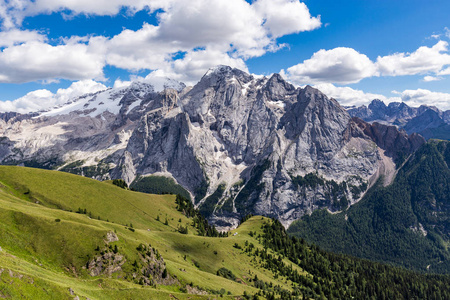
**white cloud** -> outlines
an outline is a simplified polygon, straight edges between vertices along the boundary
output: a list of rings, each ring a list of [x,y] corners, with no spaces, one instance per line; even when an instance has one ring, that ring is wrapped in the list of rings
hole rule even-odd
[[[132,81],[123,81],[120,79],[116,79],[113,86],[114,89],[119,88],[124,88],[130,86],[132,83]]]
[[[320,26],[320,20],[311,16],[306,6],[298,1],[284,0],[277,0],[278,10],[285,10],[283,17],[291,16],[288,23],[279,24],[281,20],[276,19],[271,5],[266,5],[264,0],[250,4],[242,0],[218,0],[214,1],[202,0],[193,0],[191,1],[173,1],[171,7],[158,14],[160,23],[156,26],[146,24],[138,31],[125,30],[111,40],[108,58],[108,63],[122,68],[133,69],[145,68],[150,69],[156,69],[166,61],[171,61],[174,53],[183,52],[191,52],[195,49],[211,49],[236,58],[246,59],[263,55],[268,51],[275,51],[284,46],[277,44],[275,38],[285,34],[315,29]],[[277,31],[275,37],[273,31]],[[287,11],[293,7],[292,11]],[[275,27],[279,25],[279,30]]]
[[[8,3],[5,1],[0,1],[0,24],[1,24],[3,28],[9,29],[15,27],[16,23],[15,20],[14,13],[10,13],[12,12],[10,11],[15,9],[11,8],[13,1],[12,3]]]
[[[450,67],[446,67],[448,68],[442,70],[438,72],[438,75],[450,75]]]
[[[60,78],[72,80],[89,79],[103,79],[103,73],[104,61],[102,53],[96,53],[91,46],[80,43],[52,46],[48,44],[37,41],[33,41],[19,45],[6,48],[0,52],[0,82],[13,83],[21,83],[29,81],[58,79]]]
[[[299,84],[322,83],[336,83],[345,84],[358,82],[364,78],[376,75],[376,68],[374,64],[366,55],[362,54],[351,48],[340,47],[329,50],[320,50],[314,54],[311,58],[297,65],[288,68],[284,75],[292,81]]]
[[[440,77],[429,75],[450,75],[450,57],[448,47],[448,43],[444,41],[439,41],[432,47],[422,46],[412,53],[397,53],[377,58],[376,62],[372,62],[366,55],[362,54],[351,48],[340,47],[329,50],[322,49],[315,53],[311,58],[289,68],[285,71],[280,71],[290,80],[298,84],[336,83],[343,84],[355,83],[365,78],[376,76],[394,76],[417,75],[426,74],[424,81],[440,80]]]
[[[437,77],[426,75],[428,76],[424,76],[423,81],[426,82],[439,81],[443,79],[442,77]]]
[[[424,89],[417,89],[415,90],[406,90],[400,93],[401,100],[410,106],[430,105],[435,106],[443,110],[450,110],[450,94],[448,93],[435,92]]]
[[[90,80],[85,80],[73,82],[68,88],[64,89],[58,89],[55,96],[59,100],[59,104],[65,103],[69,100],[82,95],[90,93],[93,93],[107,89],[107,88],[104,84],[88,79]]]
[[[306,5],[298,0],[278,0],[274,3],[266,0],[259,0],[250,4],[244,0],[187,0],[101,0],[97,1],[85,0],[16,0],[1,4],[0,14],[5,14],[17,26],[25,16],[56,12],[73,14],[100,15],[115,15],[125,8],[131,13],[145,9],[153,12],[158,9],[158,25],[145,24],[137,31],[127,29],[110,39],[103,37],[70,37],[62,40],[61,45],[54,46],[44,43],[42,36],[35,36],[32,43],[31,36],[5,42],[8,47],[0,53],[0,82],[23,82],[37,80],[69,79],[76,80],[89,78],[102,79],[102,68],[107,64],[132,71],[151,70],[175,75],[189,82],[196,81],[212,66],[218,63],[228,64],[246,70],[245,59],[263,55],[269,51],[276,51],[286,45],[277,43],[276,38],[286,34],[316,29],[321,26],[320,17],[312,17]],[[25,64],[19,64],[19,57],[24,57]],[[5,19],[2,27],[7,28]],[[75,62],[75,56],[80,58]]]
[[[205,0],[193,0],[189,1],[179,1],[171,9],[160,14],[159,34],[157,40],[167,43],[175,44],[181,50],[192,49],[198,47],[212,47],[226,51],[236,51],[237,55],[246,57],[259,56],[265,53],[265,48],[275,42],[267,36],[267,33],[263,27],[263,20],[255,11],[254,6],[242,0],[217,0],[213,1]]]
[[[388,76],[410,75],[432,73],[437,73],[445,66],[450,64],[450,55],[446,53],[448,50],[448,43],[444,41],[440,41],[430,48],[425,46],[418,48],[414,53],[399,53],[377,58],[377,67],[381,75]]]
[[[286,0],[258,0],[253,5],[258,13],[263,16],[265,21],[264,26],[270,32],[273,37],[280,37],[288,34],[297,33],[303,31],[309,31],[320,27],[321,23],[320,16],[316,17],[312,17],[307,6],[303,3],[296,0],[284,1]]]
[[[67,89],[59,89],[54,95],[50,90],[43,89],[30,92],[24,96],[13,101],[0,101],[0,111],[3,112],[13,111],[21,113],[25,113],[48,109],[52,107],[66,103],[69,100],[88,93],[93,93],[101,90],[105,90],[107,87],[100,83],[90,80],[85,80],[72,83]]]
[[[126,29],[119,34],[115,36],[109,41],[105,41],[104,46],[108,49],[105,51],[107,63],[120,68],[131,70],[152,69],[157,69],[164,65],[164,62],[170,60],[170,53],[175,52],[178,48],[166,43],[160,43],[155,39],[158,35],[158,27],[151,25],[145,23],[141,29],[134,31]]]
[[[216,0],[212,1],[202,0],[187,1],[183,0],[99,0],[95,1],[87,0],[16,0],[0,3],[0,17],[3,21],[3,28],[10,28],[20,26],[25,17],[41,14],[50,14],[56,12],[72,15],[116,15],[124,9],[130,14],[146,9],[153,12],[159,9],[164,11],[160,16],[163,23],[171,24],[172,26],[167,26],[168,32],[182,39],[186,39],[185,33],[192,35],[191,29],[196,28],[204,33],[194,35],[200,38],[204,37],[208,39],[219,38],[218,34],[222,31],[226,34],[233,33],[238,35],[242,32],[230,30],[231,27],[242,28],[245,23],[253,33],[252,35],[262,33],[261,38],[267,34],[261,31],[268,31],[272,37],[279,37],[287,34],[316,29],[321,26],[320,17],[312,17],[307,6],[298,0],[258,0],[251,4],[243,0]],[[244,40],[247,29],[238,40]]]
[[[37,90],[28,93],[24,96],[13,101],[0,101],[0,112],[7,112],[12,111],[22,113],[27,113],[33,111],[37,111],[41,109],[41,107],[52,107],[53,101],[49,105],[48,100],[53,98],[53,93],[45,89]]]
[[[31,41],[36,41],[43,42],[47,40],[46,36],[43,35],[36,31],[24,30],[13,29],[6,31],[0,31],[0,47],[9,47]]]
[[[136,31],[126,30],[106,42],[107,52],[107,63],[117,67],[135,71],[144,69],[155,70],[160,74],[191,83],[197,81],[209,68],[218,64],[225,64],[247,70],[244,60],[249,57],[262,55],[266,52],[276,48],[274,40],[269,38],[266,31],[262,26],[263,21],[251,5],[242,0],[220,0],[214,1],[200,0],[188,1],[190,2],[180,1],[166,11],[159,14],[160,24],[156,26],[145,23],[142,28]],[[181,52],[181,58],[173,58]]]

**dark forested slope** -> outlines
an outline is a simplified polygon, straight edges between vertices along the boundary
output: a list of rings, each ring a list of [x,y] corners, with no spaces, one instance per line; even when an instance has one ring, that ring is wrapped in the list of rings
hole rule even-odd
[[[289,229],[289,233],[295,236],[304,238],[328,250],[350,254],[360,257],[393,264],[423,271],[449,273],[450,269],[450,253],[448,249],[450,233],[450,143],[441,141],[431,141],[420,148],[405,164],[398,172],[396,179],[390,186],[384,187],[380,183],[373,187],[360,202],[345,211],[335,214],[331,214],[326,211],[317,211],[297,222],[293,223]]]

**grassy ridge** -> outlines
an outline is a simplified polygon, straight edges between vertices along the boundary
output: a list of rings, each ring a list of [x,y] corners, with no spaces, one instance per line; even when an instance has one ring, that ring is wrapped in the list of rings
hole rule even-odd
[[[225,298],[246,293],[253,294],[259,291],[250,284],[250,278],[256,274],[260,278],[289,289],[289,282],[281,279],[275,280],[270,272],[259,266],[240,250],[233,247],[235,243],[243,244],[247,241],[258,242],[246,233],[258,230],[261,226],[262,219],[250,220],[236,230],[239,234],[225,238],[213,238],[197,236],[196,231],[191,225],[192,221],[176,210],[175,195],[149,195],[125,190],[113,185],[70,174],[60,172],[19,167],[0,166],[0,269],[4,270],[0,276],[0,296],[48,299],[70,298],[69,287],[82,299],[86,297],[93,299],[171,299],[171,295],[181,299],[206,299],[210,296],[184,294],[186,284],[190,283],[209,293],[224,293]],[[156,248],[164,259],[169,275],[177,277],[179,284],[159,285],[155,288],[139,286],[129,277],[133,272],[132,263],[140,258],[136,249],[141,243]],[[100,253],[95,249],[107,247],[105,241],[108,232],[115,232],[120,241],[111,242],[126,259],[121,272],[93,277],[85,268],[87,262]],[[239,283],[216,275],[217,270],[224,267],[231,270]],[[181,234],[176,231],[179,224],[189,227],[189,234]],[[75,213],[79,208],[86,209],[86,214]]]
[[[110,184],[101,183],[95,180],[75,175],[52,171],[41,170],[2,166],[0,170],[0,180],[8,189],[10,193],[22,199],[34,202],[38,201],[42,206],[76,212],[79,208],[86,209],[91,218],[99,218],[123,225],[132,223],[135,228],[147,228],[150,224],[161,230],[164,226],[154,221],[158,215],[172,217],[176,206],[171,195],[153,196],[130,192]]]

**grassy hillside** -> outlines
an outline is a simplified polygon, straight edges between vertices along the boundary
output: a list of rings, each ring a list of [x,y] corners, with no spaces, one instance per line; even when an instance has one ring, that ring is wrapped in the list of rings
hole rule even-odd
[[[192,221],[177,209],[174,195],[149,195],[122,189],[109,182],[101,182],[61,172],[17,167],[0,166],[0,297],[16,299],[88,299],[289,299],[358,297],[367,293],[376,297],[386,294],[397,298],[428,295],[450,296],[447,277],[430,277],[405,273],[405,271],[326,253],[300,240],[289,239],[280,224],[259,216],[251,217],[223,238],[200,236]],[[362,284],[376,278],[384,278],[378,286]],[[188,230],[185,235],[179,231],[180,225]],[[385,285],[395,279],[400,280],[394,285]]]
[[[251,264],[250,259],[232,245],[250,237],[239,234],[228,238],[208,238],[195,235],[196,231],[191,225],[192,221],[176,210],[175,195],[149,195],[125,190],[110,184],[60,172],[16,167],[0,166],[0,268],[1,272],[0,296],[26,295],[31,298],[35,297],[52,299],[69,297],[69,287],[78,295],[94,299],[132,299],[147,298],[169,299],[171,294],[180,299],[193,296],[184,294],[187,283],[199,287],[197,293],[221,293],[234,295],[253,294],[259,291],[252,286],[225,279],[216,275],[217,270],[225,266],[244,282]],[[135,261],[141,264],[137,249],[140,244],[151,245],[162,255],[170,277],[177,276],[177,283],[159,284],[154,287],[143,287],[133,280],[133,273],[137,273],[133,265]],[[110,275],[91,276],[85,265],[110,246],[127,259],[121,270]],[[120,240],[105,244],[108,232],[114,232]],[[179,224],[188,227],[188,234],[181,234],[176,230]],[[254,269],[261,276],[270,280],[263,270]],[[80,209],[87,214],[75,213]],[[199,294],[198,298],[209,298]],[[246,226],[252,228],[250,221]]]
[[[387,187],[380,185],[373,187],[361,201],[346,211],[336,214],[331,214],[326,211],[317,211],[297,222],[293,223],[289,229],[290,234],[301,237],[326,249],[401,266],[426,272],[450,273],[450,253],[449,249],[450,233],[450,143],[442,141],[431,141],[420,148],[399,171],[393,184]]]

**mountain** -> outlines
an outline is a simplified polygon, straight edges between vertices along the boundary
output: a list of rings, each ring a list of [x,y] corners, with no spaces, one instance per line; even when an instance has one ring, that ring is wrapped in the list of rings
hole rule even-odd
[[[450,252],[448,248],[450,237],[450,142],[429,142],[418,149],[405,163],[399,170],[394,182],[385,188],[381,185],[372,187],[366,194],[361,201],[347,210],[336,214],[330,214],[325,211],[318,211],[291,225],[289,232],[296,236],[301,237],[326,249],[349,254],[360,257],[394,264],[422,271],[445,272],[450,271]]]
[[[375,99],[368,106],[352,107],[347,109],[350,115],[356,117],[360,118],[368,122],[377,122],[391,125],[395,125],[404,130],[409,134],[416,133],[420,134],[428,140],[432,138],[439,139],[450,140],[450,110],[444,112],[433,106],[429,106],[423,105],[417,108],[409,106],[402,102],[393,102],[386,106],[381,100]]]
[[[447,299],[450,295],[447,276],[425,275],[345,256],[325,252],[298,239],[290,238],[280,223],[260,216],[249,217],[226,237],[213,237],[200,234],[199,220],[188,200],[172,195],[148,195],[124,189],[107,182],[101,182],[67,173],[12,166],[0,166],[0,297],[8,299],[219,299],[318,299],[329,298],[342,299],[371,297],[377,299],[411,299],[438,298]]]
[[[268,77],[259,77],[225,66],[219,66],[208,71],[193,88],[170,80],[157,84],[135,82],[128,88],[111,89],[77,98],[62,106],[48,111],[30,115],[4,114],[0,126],[0,159],[2,164],[19,165],[61,170],[102,180],[122,178],[133,187],[143,187],[145,182],[155,182],[163,175],[182,187],[202,213],[219,228],[235,228],[242,217],[250,213],[276,217],[286,226],[302,216],[320,208],[338,211],[359,201],[367,189],[383,175],[390,180],[395,173],[397,163],[418,148],[424,141],[420,136],[413,134],[409,136],[392,126],[368,124],[361,120],[353,119],[339,104],[312,87],[296,88],[277,74]]]

